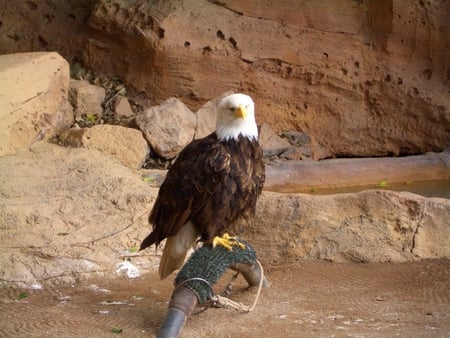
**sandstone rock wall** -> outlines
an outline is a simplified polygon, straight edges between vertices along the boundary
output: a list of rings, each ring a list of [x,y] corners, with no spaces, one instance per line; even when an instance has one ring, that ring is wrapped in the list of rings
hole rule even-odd
[[[88,23],[97,37],[88,41],[85,57],[89,64],[113,73],[124,74],[127,82],[132,83],[138,91],[145,91],[152,101],[161,101],[170,93],[193,105],[208,99],[225,90],[236,90],[248,92],[256,98],[259,122],[267,122],[276,130],[298,129],[312,136],[314,158],[333,156],[374,156],[415,153],[445,148],[449,143],[449,109],[448,90],[446,86],[449,63],[445,47],[448,40],[445,27],[447,3],[416,1],[413,6],[400,1],[364,2],[272,2],[267,0],[245,5],[236,1],[218,3],[193,1],[171,1],[163,7],[159,2],[144,6],[136,1],[134,5],[99,1]],[[119,58],[119,62],[103,65],[109,54]],[[116,32],[122,33],[115,43],[107,43]]]
[[[400,0],[360,1],[283,1],[263,0],[248,2],[229,0],[219,2],[190,0],[146,1],[90,0],[71,3],[36,0],[0,5],[6,15],[0,27],[2,42],[0,52],[42,49],[56,49],[69,60],[80,59],[97,72],[120,76],[142,101],[157,104],[174,95],[195,110],[205,102],[228,90],[246,91],[255,98],[260,123],[266,122],[276,131],[296,129],[311,136],[313,158],[318,159],[333,156],[375,156],[409,154],[443,150],[450,144],[450,104],[448,88],[449,83],[450,3],[445,0],[418,0],[405,2]],[[15,19],[17,11],[32,24]]]
[[[4,54],[16,52],[45,51],[57,51],[66,59],[71,63],[77,58],[84,45],[86,22],[97,0],[82,0],[70,1],[48,0],[30,0],[26,1],[0,1],[0,54]]]

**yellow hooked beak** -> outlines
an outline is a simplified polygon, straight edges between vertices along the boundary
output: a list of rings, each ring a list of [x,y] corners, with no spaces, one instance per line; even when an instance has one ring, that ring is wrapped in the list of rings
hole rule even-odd
[[[245,119],[248,113],[247,114],[247,109],[242,105],[239,106],[239,107],[235,109],[234,114],[235,117],[241,118]]]

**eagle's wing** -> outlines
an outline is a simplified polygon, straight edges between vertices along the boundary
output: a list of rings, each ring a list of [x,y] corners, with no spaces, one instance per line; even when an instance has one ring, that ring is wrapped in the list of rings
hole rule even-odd
[[[182,150],[167,174],[166,178],[160,188],[158,196],[149,217],[149,222],[154,225],[153,232],[146,237],[141,244],[140,251],[153,244],[158,245],[163,239],[176,235],[185,224],[199,213],[214,193],[223,179],[230,171],[230,155],[216,140],[213,134],[205,138],[194,141]]]

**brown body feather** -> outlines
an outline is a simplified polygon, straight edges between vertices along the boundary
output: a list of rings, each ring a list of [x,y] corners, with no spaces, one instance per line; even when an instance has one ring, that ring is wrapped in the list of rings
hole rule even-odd
[[[158,245],[163,239],[177,235],[181,228],[188,223],[192,224],[202,241],[210,243],[213,238],[231,230],[232,226],[242,217],[254,215],[257,199],[262,190],[265,177],[261,148],[256,140],[239,136],[237,140],[219,141],[215,132],[206,137],[191,142],[180,154],[168,172],[165,180],[160,188],[158,196],[149,217],[149,221],[153,226],[153,231],[141,242],[140,251],[153,244]]]

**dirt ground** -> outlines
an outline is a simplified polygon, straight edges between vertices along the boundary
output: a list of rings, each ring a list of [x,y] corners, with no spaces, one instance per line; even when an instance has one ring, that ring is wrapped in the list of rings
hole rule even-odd
[[[288,265],[266,267],[266,275],[271,285],[262,292],[256,309],[250,313],[243,313],[233,309],[212,308],[189,319],[182,332],[182,337],[390,337],[450,337],[450,260],[425,260],[420,262],[398,263],[339,264],[322,261],[301,261]],[[150,273],[136,279],[115,278],[111,280],[100,278],[74,285],[45,287],[41,290],[0,289],[0,337],[149,337],[155,335],[164,318],[173,288],[171,281],[173,277],[160,281],[155,273]],[[247,305],[253,302],[256,289],[247,290],[244,280],[240,277],[236,281],[230,298]],[[225,274],[215,287],[216,292],[221,292],[231,276],[231,272]],[[122,333],[112,333],[113,328],[121,329]]]

